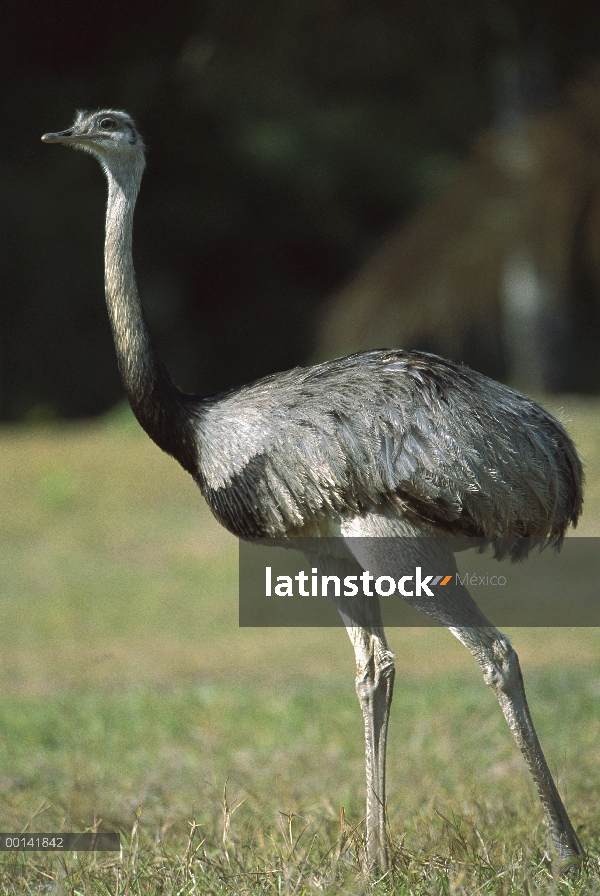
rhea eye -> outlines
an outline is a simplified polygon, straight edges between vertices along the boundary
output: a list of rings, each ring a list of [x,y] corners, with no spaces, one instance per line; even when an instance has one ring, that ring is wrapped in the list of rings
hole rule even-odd
[[[99,127],[104,130],[112,130],[116,125],[115,119],[109,118],[104,118],[99,122]]]

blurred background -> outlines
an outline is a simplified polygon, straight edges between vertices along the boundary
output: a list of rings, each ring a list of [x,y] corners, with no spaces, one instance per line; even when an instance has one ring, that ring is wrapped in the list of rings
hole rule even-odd
[[[41,144],[40,134],[69,126],[76,108],[123,107],[136,118],[149,145],[148,166],[136,215],[134,253],[140,288],[157,347],[179,386],[200,393],[222,389],[279,369],[364,348],[389,346],[437,351],[527,390],[597,392],[600,387],[600,66],[600,9],[590,2],[427,0],[417,5],[376,0],[266,0],[251,4],[235,0],[55,1],[7,0],[2,6],[0,183],[2,191],[2,326],[0,330],[0,418],[8,421],[82,417],[102,413],[123,399],[103,298],[102,246],[105,187],[99,167],[88,158]]]

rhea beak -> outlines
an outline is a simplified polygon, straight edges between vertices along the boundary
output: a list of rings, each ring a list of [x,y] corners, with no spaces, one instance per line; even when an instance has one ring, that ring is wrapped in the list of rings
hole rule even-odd
[[[70,128],[61,132],[53,133],[49,133],[42,136],[41,141],[48,143],[68,143],[75,139],[74,129]]]

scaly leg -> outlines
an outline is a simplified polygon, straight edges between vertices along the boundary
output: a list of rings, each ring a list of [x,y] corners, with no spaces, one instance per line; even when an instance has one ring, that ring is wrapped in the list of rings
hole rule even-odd
[[[525,693],[522,675],[518,658],[508,639],[488,623],[487,628],[450,627],[450,631],[470,650],[482,669],[485,682],[495,693],[507,722],[531,772],[542,803],[547,827],[557,852],[563,860],[583,855],[583,850],[556,787],[538,739],[531,717]]]
[[[367,872],[385,871],[388,867],[386,816],[385,771],[387,734],[395,671],[394,658],[386,642],[378,597],[361,595],[353,596],[330,596],[343,620],[354,649],[356,664],[356,690],[364,718],[367,792],[366,805],[366,844],[364,865]],[[362,569],[351,556],[343,557],[305,552],[312,566],[316,566],[321,574],[335,574],[342,578],[346,575],[361,573]]]
[[[383,630],[372,630],[347,623],[347,630],[354,648],[356,660],[356,690],[364,717],[365,733],[366,775],[367,796],[366,803],[366,842],[365,871],[385,871],[388,867],[388,852],[387,848],[385,772],[387,735],[395,672],[393,655],[388,649]]]
[[[559,858],[565,860],[583,855],[583,850],[559,794],[538,740],[528,706],[518,659],[508,639],[495,629],[456,576],[457,569],[450,538],[380,537],[398,533],[401,537],[408,534],[410,524],[391,518],[386,511],[369,515],[348,525],[349,545],[357,560],[374,575],[384,574],[396,577],[419,565],[426,571],[453,576],[447,587],[436,587],[432,597],[425,592],[404,598],[411,604],[446,626],[472,653],[482,669],[485,681],[495,693],[505,717],[532,775],[541,800],[547,826]]]

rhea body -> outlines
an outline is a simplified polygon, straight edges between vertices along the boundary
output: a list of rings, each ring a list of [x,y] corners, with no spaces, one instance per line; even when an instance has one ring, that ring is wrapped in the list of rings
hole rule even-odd
[[[473,371],[430,354],[393,350],[367,351],[312,367],[293,369],[209,398],[189,395],[177,390],[153,348],[137,289],[131,251],[133,215],[145,163],[144,144],[133,120],[122,111],[79,112],[71,128],[42,138],[45,142],[68,144],[96,155],[108,179],[105,254],[106,297],[120,371],[131,407],[146,433],[193,476],[216,518],[239,538],[339,535],[340,550],[310,547],[309,558],[322,574],[355,574],[365,570],[399,576],[407,564],[431,559],[431,540],[412,536],[460,535],[490,543],[497,556],[524,557],[536,541],[559,545],[569,524],[576,524],[582,508],[582,469],[574,446],[562,426],[532,400]],[[583,853],[546,763],[529,713],[517,656],[507,638],[483,615],[464,586],[454,583],[433,599],[407,600],[449,628],[472,652],[496,696],[538,788],[550,837],[561,859]],[[394,678],[394,657],[387,645],[377,596],[355,599],[335,598],[356,654],[356,687],[365,722],[367,801],[364,864],[370,870],[388,868],[385,790],[385,752]],[[436,567],[450,573],[456,570],[451,538],[435,539]]]

